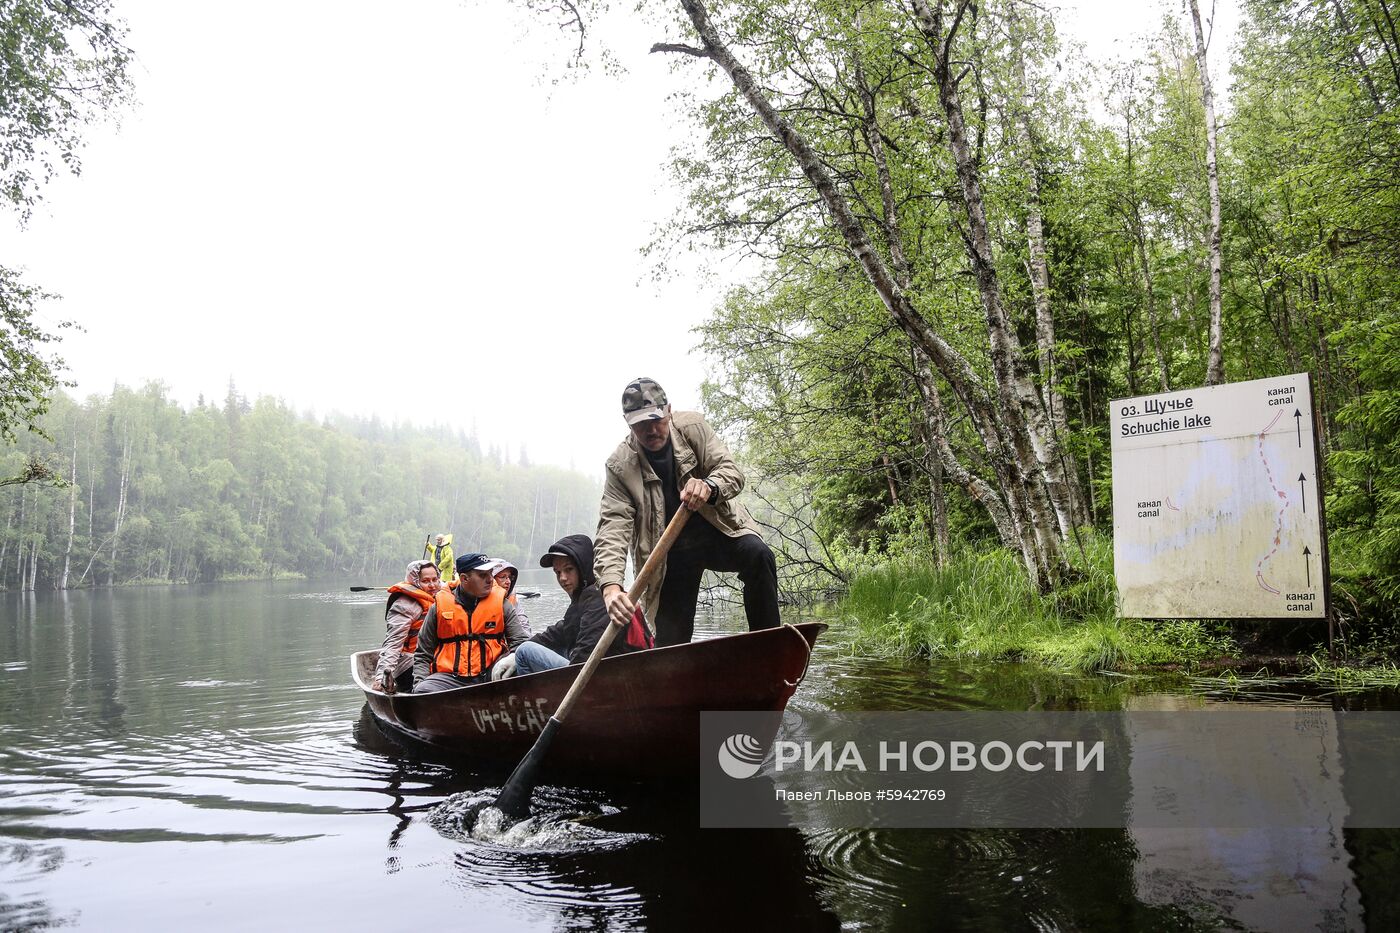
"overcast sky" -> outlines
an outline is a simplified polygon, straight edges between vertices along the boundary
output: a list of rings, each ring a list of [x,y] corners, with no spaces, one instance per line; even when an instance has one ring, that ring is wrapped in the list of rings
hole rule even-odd
[[[46,308],[47,320],[73,319],[85,332],[66,334],[61,347],[80,395],[161,379],[181,402],[223,398],[230,376],[246,396],[277,395],[297,409],[476,427],[481,440],[594,475],[625,430],[618,411],[621,388],[637,374],[660,380],[677,407],[695,407],[706,364],[691,333],[717,299],[723,281],[704,287],[690,274],[655,283],[640,249],[680,202],[663,168],[667,150],[686,130],[665,99],[675,82],[664,57],[645,54],[651,41],[676,38],[636,24],[598,27],[626,70],[551,83],[539,73],[565,53],[500,2],[253,0],[234,5],[117,0],[116,9],[129,23],[137,104],[120,123],[91,131],[81,177],[55,180],[26,230],[0,224],[0,256],[64,300]],[[1065,5],[1059,24],[1096,60],[1130,53],[1130,43],[1176,4],[1083,1]],[[1233,0],[1220,4],[1211,55],[1220,88],[1237,12]]]

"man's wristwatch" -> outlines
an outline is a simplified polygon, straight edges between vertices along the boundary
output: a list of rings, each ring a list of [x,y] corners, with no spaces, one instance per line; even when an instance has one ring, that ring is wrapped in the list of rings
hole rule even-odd
[[[702,481],[708,486],[711,491],[708,501],[709,505],[717,503],[719,496],[719,489],[717,483],[710,478],[706,478]]]

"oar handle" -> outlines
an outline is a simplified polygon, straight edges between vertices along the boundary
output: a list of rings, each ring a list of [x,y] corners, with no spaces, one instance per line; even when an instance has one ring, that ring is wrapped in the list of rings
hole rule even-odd
[[[628,598],[634,602],[644,593],[692,513],[690,509],[682,505],[669,522],[660,540],[652,550],[628,593]],[[579,695],[625,625],[611,621],[596,644],[570,689],[553,714],[551,718],[562,723]]]
[[[661,564],[691,515],[692,509],[681,506],[667,525],[660,540],[649,555],[628,593],[629,600],[636,602],[649,586],[653,577],[658,573]]]

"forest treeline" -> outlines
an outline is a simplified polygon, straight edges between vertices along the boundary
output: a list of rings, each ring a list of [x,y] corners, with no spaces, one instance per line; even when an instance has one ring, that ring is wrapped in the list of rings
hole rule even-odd
[[[452,531],[458,548],[477,547],[525,567],[531,555],[562,534],[594,529],[601,484],[577,472],[514,461],[462,431],[385,424],[376,419],[300,416],[277,398],[263,397],[251,403],[231,386],[224,403],[181,407],[159,382],[135,390],[119,386],[107,397],[92,396],[80,403],[63,393],[53,396],[40,425],[49,438],[29,432],[6,455],[4,475],[17,475],[31,456],[41,457],[66,486],[30,482],[1,487],[0,586],[10,589],[44,589],[143,582],[195,582],[288,574],[338,573],[372,585],[399,578],[407,561],[422,556],[428,534]]]
[[[700,133],[673,164],[690,209],[663,230],[659,243],[682,237],[758,257],[765,272],[728,296],[701,329],[717,368],[704,395],[710,412],[765,476],[787,478],[816,538],[848,564],[895,555],[927,555],[941,562],[960,549],[1008,548],[1043,592],[1064,582],[1084,528],[1110,529],[1109,399],[1306,371],[1313,375],[1324,452],[1334,570],[1400,594],[1400,31],[1387,0],[1245,0],[1235,49],[1213,45],[1191,0],[1129,62],[1089,63],[1060,45],[1052,13],[1025,0],[792,3],[682,1],[664,6],[672,40],[653,47],[720,90],[691,102]],[[1234,82],[1216,89],[1202,77],[1224,74],[1228,54]]]

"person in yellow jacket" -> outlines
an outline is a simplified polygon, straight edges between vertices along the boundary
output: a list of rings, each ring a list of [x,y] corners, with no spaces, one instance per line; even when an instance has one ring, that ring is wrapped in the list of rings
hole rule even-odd
[[[455,563],[453,547],[453,535],[444,533],[436,534],[435,544],[426,550],[430,552],[430,558],[438,568],[443,586],[450,587],[456,585]]]

